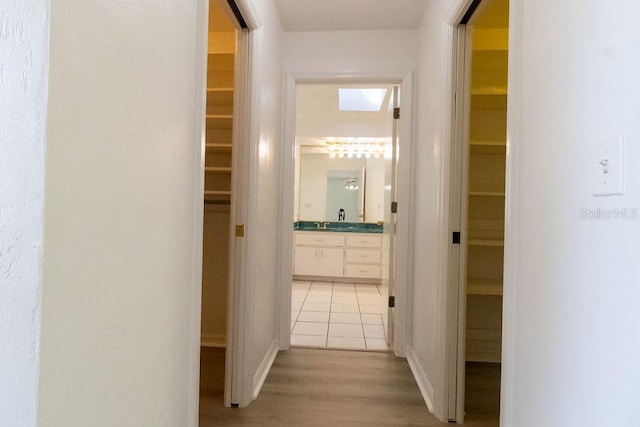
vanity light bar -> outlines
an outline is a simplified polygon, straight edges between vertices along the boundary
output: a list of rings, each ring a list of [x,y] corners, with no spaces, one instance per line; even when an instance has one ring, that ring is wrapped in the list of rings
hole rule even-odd
[[[350,141],[328,140],[326,141],[327,149],[331,158],[342,158],[346,157],[351,158],[355,157],[360,158],[364,157],[367,158],[373,157],[378,158],[380,157],[391,158],[391,146],[387,144],[374,142],[362,141]]]

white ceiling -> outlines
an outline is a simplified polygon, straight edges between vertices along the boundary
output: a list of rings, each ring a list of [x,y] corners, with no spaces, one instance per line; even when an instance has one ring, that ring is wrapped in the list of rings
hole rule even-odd
[[[349,31],[418,29],[423,18],[428,0],[274,0],[283,26],[286,31]]]
[[[346,87],[353,88],[360,87],[389,89],[393,87],[388,85],[373,84],[364,86],[360,85],[311,85],[297,85],[296,116],[296,143],[303,145],[324,145],[324,141],[329,137],[350,138],[362,137],[369,138],[383,138],[391,136],[392,126],[392,113],[388,109],[388,105],[383,106],[382,111],[340,111],[338,89]]]

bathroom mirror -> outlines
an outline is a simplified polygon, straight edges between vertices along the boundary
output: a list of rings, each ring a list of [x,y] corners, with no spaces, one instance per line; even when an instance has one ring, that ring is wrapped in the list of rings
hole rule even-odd
[[[327,153],[326,148],[314,146],[301,146],[299,158],[299,178],[297,198],[298,202],[298,211],[295,220],[306,221],[338,221],[338,216],[340,209],[344,209],[344,222],[362,222],[375,223],[384,219],[383,205],[384,197],[385,158],[332,157]]]
[[[330,221],[359,222],[364,222],[365,215],[364,208],[364,196],[365,168],[363,165],[360,170],[331,170],[327,171],[326,185],[325,220]]]

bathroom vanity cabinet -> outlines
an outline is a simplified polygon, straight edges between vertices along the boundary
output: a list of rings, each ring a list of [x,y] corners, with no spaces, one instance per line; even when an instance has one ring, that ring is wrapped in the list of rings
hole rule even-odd
[[[344,236],[326,233],[318,233],[311,232],[307,233],[296,234],[295,256],[294,263],[294,275],[337,277],[343,277],[344,271]]]
[[[371,283],[381,283],[382,238],[381,234],[367,233],[310,231],[294,231],[295,242],[294,253],[294,277],[330,279],[336,281],[365,281]]]
[[[346,235],[345,265],[345,277],[353,278],[374,279],[381,280],[381,264],[382,252],[381,254],[382,239],[382,235],[378,235],[356,234],[358,235]]]

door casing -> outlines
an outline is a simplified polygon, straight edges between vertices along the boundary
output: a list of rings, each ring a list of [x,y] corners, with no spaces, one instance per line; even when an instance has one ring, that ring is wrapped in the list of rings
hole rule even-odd
[[[230,216],[229,266],[228,285],[226,354],[224,392],[224,406],[247,406],[253,399],[253,382],[245,367],[250,365],[250,352],[245,348],[250,322],[246,321],[250,313],[246,306],[247,273],[246,246],[244,236],[237,236],[236,226],[246,224],[248,201],[248,166],[251,161],[251,151],[248,147],[256,126],[251,120],[252,78],[252,54],[255,43],[253,32],[258,26],[254,12],[247,0],[234,0],[248,28],[241,28],[236,18],[231,20],[236,25],[237,37],[236,57],[234,67],[234,118],[232,132],[233,147]],[[234,15],[227,2],[220,2],[225,5],[230,17]]]
[[[399,135],[401,157],[398,161],[397,193],[396,197],[399,207],[397,218],[398,226],[396,232],[396,278],[395,297],[396,305],[393,350],[397,356],[406,357],[411,306],[407,296],[411,294],[412,256],[412,236],[410,232],[410,225],[413,220],[413,181],[412,176],[414,156],[413,155],[413,73],[390,75],[344,74],[309,75],[305,74],[287,74],[285,80],[284,137],[281,164],[281,193],[283,197],[281,205],[279,243],[280,262],[278,268],[280,284],[279,306],[279,350],[287,350],[290,344],[291,300],[291,280],[293,273],[293,228],[294,196],[293,185],[295,172],[296,84],[345,84],[378,83],[399,85],[402,96],[400,104],[401,116]]]
[[[447,411],[449,421],[464,423],[466,368],[466,305],[468,212],[468,185],[469,141],[471,93],[471,61],[472,41],[466,24],[473,15],[480,4],[482,0],[460,0],[450,18],[449,23],[452,32],[451,57],[452,84],[451,89],[451,142],[449,188],[449,237],[454,230],[462,233],[459,245],[455,245],[450,241],[447,288],[448,299],[447,310],[447,342],[446,346],[447,356],[446,362],[447,370]]]

